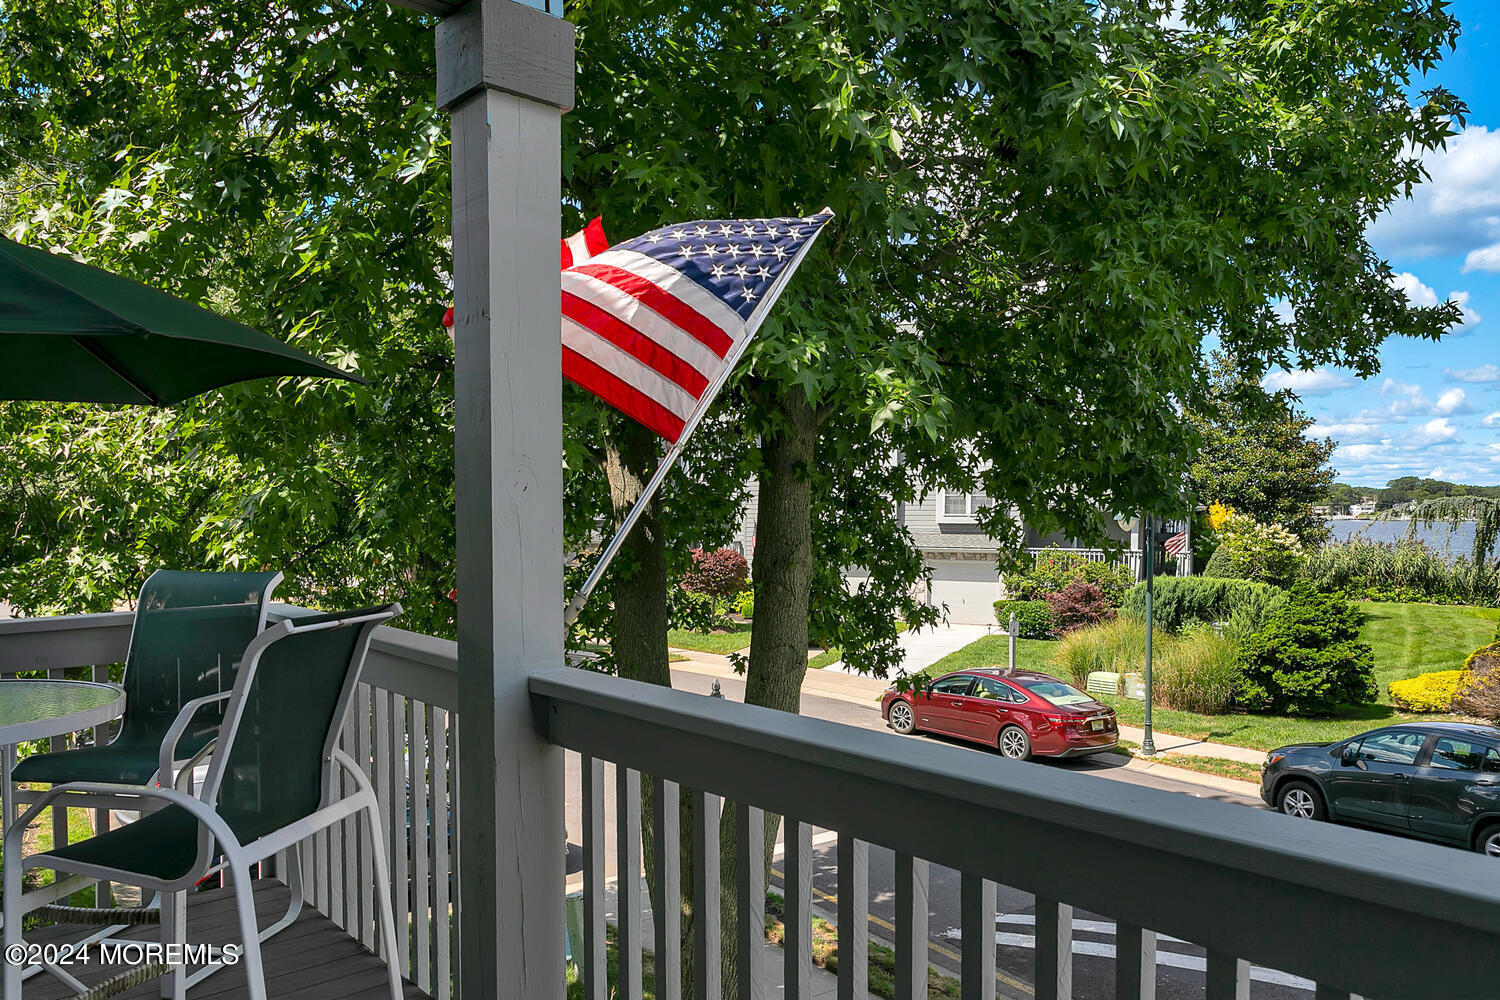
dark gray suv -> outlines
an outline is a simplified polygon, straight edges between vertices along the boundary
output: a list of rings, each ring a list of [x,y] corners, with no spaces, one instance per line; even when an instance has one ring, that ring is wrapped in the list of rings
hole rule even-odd
[[[1271,806],[1290,816],[1349,823],[1476,850],[1500,858],[1500,729],[1456,722],[1431,722],[1390,726],[1334,743],[1288,745],[1270,752],[1262,766],[1261,797]]]

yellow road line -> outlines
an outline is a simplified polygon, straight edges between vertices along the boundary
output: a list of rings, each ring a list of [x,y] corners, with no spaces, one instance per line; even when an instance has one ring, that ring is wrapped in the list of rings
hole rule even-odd
[[[1034,995],[1034,987],[997,971],[995,975],[997,981],[1028,995]],[[928,946],[932,951],[962,965],[961,955],[929,940]],[[873,914],[866,914],[869,922],[890,932],[894,940],[896,929],[893,924]],[[830,904],[837,906],[837,897],[823,892],[812,885],[811,893]],[[771,873],[782,880],[785,887],[785,875],[773,867]]]

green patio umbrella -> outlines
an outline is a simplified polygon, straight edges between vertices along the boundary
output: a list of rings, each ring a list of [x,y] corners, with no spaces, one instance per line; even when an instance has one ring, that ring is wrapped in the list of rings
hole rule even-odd
[[[0,238],[0,399],[169,404],[239,381],[278,376],[327,377],[363,381],[255,330],[157,290],[66,257]]]

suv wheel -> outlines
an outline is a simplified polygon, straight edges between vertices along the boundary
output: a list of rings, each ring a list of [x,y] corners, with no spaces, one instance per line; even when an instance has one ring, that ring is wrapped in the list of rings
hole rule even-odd
[[[1289,781],[1279,791],[1277,797],[1278,808],[1283,814],[1297,818],[1321,820],[1325,817],[1322,801],[1315,789],[1305,781]]]
[[[1475,843],[1475,850],[1487,856],[1500,858],[1500,824],[1492,824],[1481,831]]]
[[[888,715],[888,720],[891,727],[898,734],[906,735],[914,732],[914,717],[911,705],[903,699],[896,699],[891,705]]]

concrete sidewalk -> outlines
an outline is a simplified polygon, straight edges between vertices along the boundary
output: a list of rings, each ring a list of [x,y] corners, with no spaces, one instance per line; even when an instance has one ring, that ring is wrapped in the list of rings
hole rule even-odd
[[[1158,754],[1167,752],[1192,756],[1233,760],[1258,765],[1265,760],[1267,754],[1263,751],[1167,734],[1153,728],[1153,741]],[[1121,738],[1140,744],[1144,737],[1144,731],[1139,728],[1121,725],[1119,731]]]

